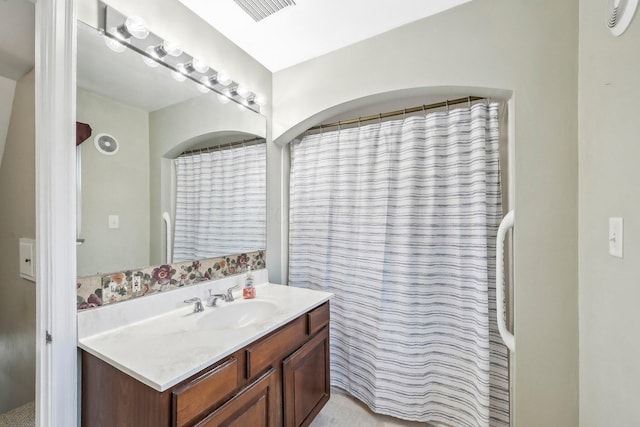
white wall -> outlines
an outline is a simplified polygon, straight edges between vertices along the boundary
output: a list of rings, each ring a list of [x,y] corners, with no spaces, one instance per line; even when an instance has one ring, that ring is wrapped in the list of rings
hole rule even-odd
[[[8,128],[6,148],[0,168],[0,254],[0,269],[2,276],[0,283],[0,413],[4,412],[34,399],[35,392],[36,346],[36,284],[21,278],[19,274],[19,241],[20,237],[35,238],[35,75],[33,71],[18,80],[11,110],[11,118]]]
[[[92,129],[92,136],[81,144],[82,166],[82,218],[81,237],[86,241],[77,248],[78,276],[119,271],[149,266],[149,211],[150,207],[149,184],[149,113],[81,89],[77,89],[77,121],[89,124]],[[113,155],[105,155],[98,152],[93,143],[94,138],[101,133],[109,133],[119,142],[119,151]],[[111,229],[108,225],[108,215],[119,215],[119,228]]]
[[[640,96],[640,15],[636,15],[631,27],[620,38],[613,37],[605,26],[605,2],[598,0],[580,0],[580,22],[579,153],[580,295],[580,425],[587,427],[640,425],[640,341],[638,337],[640,289],[640,168],[638,164],[640,157],[639,109],[636,105]],[[608,217],[624,216],[624,259],[608,256]]]
[[[350,101],[380,93],[413,88],[458,86],[499,89],[513,93],[513,117],[516,225],[515,254],[516,307],[515,426],[578,426],[578,271],[577,240],[578,192],[577,149],[578,1],[476,0],[451,10],[274,74],[273,136],[280,142],[285,142],[315,122],[340,112]],[[489,89],[475,92],[497,93]]]

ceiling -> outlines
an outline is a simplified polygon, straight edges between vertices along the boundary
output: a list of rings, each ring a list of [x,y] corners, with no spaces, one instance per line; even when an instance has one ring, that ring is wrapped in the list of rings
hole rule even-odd
[[[471,0],[295,0],[296,5],[287,7],[256,23],[232,0],[178,0],[202,18],[271,71],[275,72],[421,19],[467,2]]]
[[[467,2],[472,0],[295,0],[296,5],[288,7],[258,22],[253,21],[233,0],[178,0],[273,72],[305,61]],[[34,67],[34,3],[22,0],[0,0],[0,75],[16,81]]]

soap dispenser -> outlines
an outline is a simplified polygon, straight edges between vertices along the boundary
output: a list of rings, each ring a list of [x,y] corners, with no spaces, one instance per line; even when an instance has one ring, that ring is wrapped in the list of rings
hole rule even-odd
[[[249,265],[245,281],[245,285],[243,289],[243,298],[246,299],[252,299],[256,297],[256,290],[253,283],[253,277],[251,272],[251,268]]]

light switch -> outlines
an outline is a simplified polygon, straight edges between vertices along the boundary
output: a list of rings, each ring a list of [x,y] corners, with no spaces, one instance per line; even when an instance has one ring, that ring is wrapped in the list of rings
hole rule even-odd
[[[619,217],[609,217],[609,254],[616,257],[623,258],[623,218]]]
[[[119,227],[119,216],[117,215],[109,215],[108,220],[108,224],[110,229],[118,229]]]
[[[25,279],[35,282],[35,240],[31,239],[21,238],[19,241],[19,249],[20,271],[20,276]]]

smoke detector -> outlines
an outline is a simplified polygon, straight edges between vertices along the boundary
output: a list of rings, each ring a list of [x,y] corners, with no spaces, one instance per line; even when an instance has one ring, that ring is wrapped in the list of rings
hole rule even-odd
[[[638,4],[638,0],[608,0],[607,19],[607,25],[613,35],[617,37],[621,35],[629,26],[635,14]]]
[[[94,139],[94,144],[96,148],[101,154],[108,155],[113,155],[117,153],[119,149],[119,144],[115,138],[111,135],[104,133],[99,133]]]
[[[253,20],[257,22],[273,14],[286,7],[295,5],[296,4],[294,0],[234,0]]]

